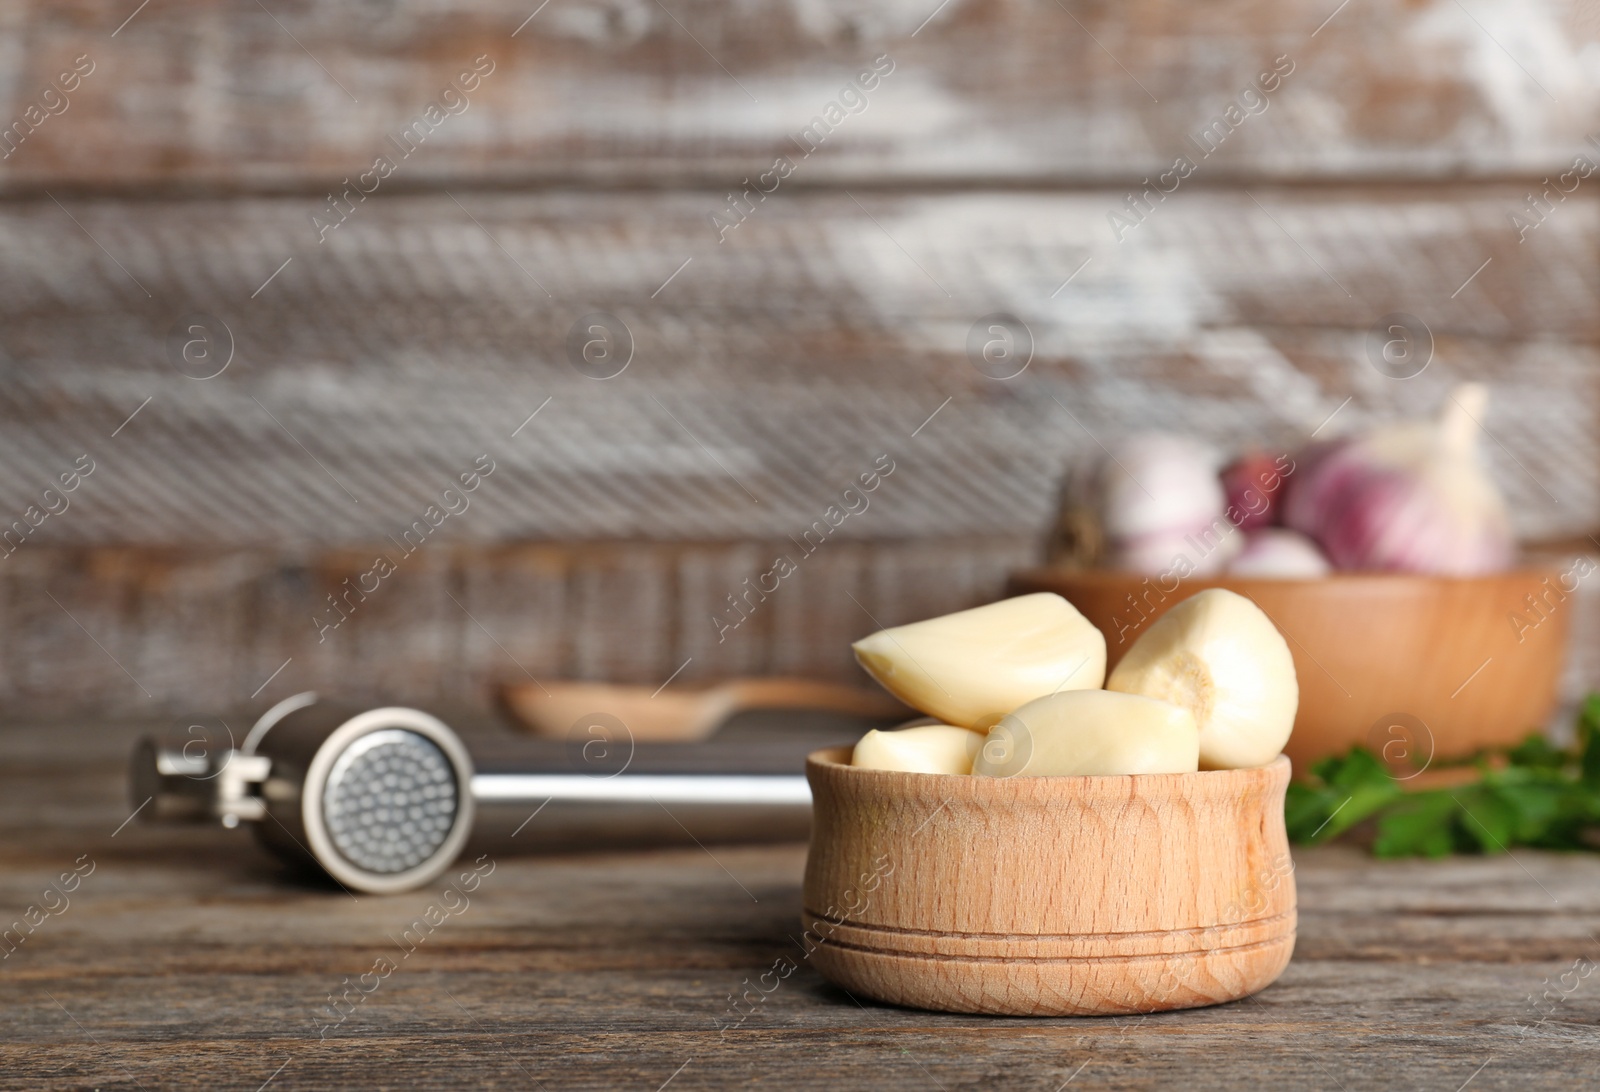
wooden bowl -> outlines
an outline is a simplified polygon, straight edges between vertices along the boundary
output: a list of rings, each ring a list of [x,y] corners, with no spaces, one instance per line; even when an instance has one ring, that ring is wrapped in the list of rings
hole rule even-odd
[[[1301,775],[1317,760],[1361,744],[1384,756],[1398,770],[1424,769],[1432,758],[1465,755],[1483,747],[1512,745],[1544,725],[1556,706],[1572,605],[1561,591],[1559,569],[1529,568],[1480,577],[1454,578],[1399,574],[1342,573],[1306,580],[1254,578],[1187,579],[1167,593],[1156,579],[1120,572],[1033,570],[1014,575],[1011,592],[1055,591],[1070,601],[1107,636],[1108,667],[1114,666],[1148,624],[1178,602],[1202,589],[1221,586],[1253,599],[1288,638],[1300,686],[1299,713],[1285,752]],[[1530,613],[1527,596],[1543,603],[1538,614]]]
[[[850,767],[848,747],[814,752],[806,765],[813,796],[813,827],[805,874],[802,942],[820,973],[844,989],[890,1003],[948,1012],[1047,1016],[1134,1013],[1203,1006],[1242,998],[1273,982],[1291,959],[1296,927],[1295,888],[1282,813],[1290,763],[1282,757],[1261,768],[1182,774],[1087,777],[991,777],[912,774]]]

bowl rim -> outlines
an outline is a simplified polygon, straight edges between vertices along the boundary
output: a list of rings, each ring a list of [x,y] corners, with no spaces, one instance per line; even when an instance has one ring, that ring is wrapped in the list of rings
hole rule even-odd
[[[1470,586],[1544,578],[1566,571],[1555,561],[1543,562],[1526,562],[1495,572],[1467,575],[1435,574],[1387,571],[1333,571],[1318,577],[1278,577],[1219,574],[1185,576],[1171,595],[1186,586],[1199,590],[1209,587],[1319,588],[1340,585],[1366,584],[1393,589],[1434,585]],[[1159,580],[1164,575],[1105,568],[1083,569],[1054,568],[1049,566],[1030,566],[1012,570],[1009,575],[1010,586],[1025,585],[1036,591],[1047,591],[1062,583],[1115,586]]]
[[[854,767],[848,763],[849,744],[813,750],[806,758],[807,777],[853,778],[861,789],[911,793],[930,789],[950,798],[980,799],[1008,793],[1087,796],[1126,799],[1199,788],[1220,792],[1231,791],[1230,781],[1247,785],[1289,780],[1290,760],[1283,752],[1263,766],[1175,773],[1106,775],[1027,775],[1004,777],[970,774],[933,774]]]

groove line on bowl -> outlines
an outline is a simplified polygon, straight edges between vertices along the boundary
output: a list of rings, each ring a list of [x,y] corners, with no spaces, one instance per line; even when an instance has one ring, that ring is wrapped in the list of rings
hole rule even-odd
[[[801,912],[820,923],[890,935],[898,934],[936,939],[975,939],[989,941],[1009,941],[1092,942],[1097,940],[1193,936],[1251,928],[1295,918],[1297,911],[1292,909],[1264,917],[1244,919],[1235,923],[1164,930],[1110,931],[1086,933],[995,933],[972,931],[949,931],[916,929],[848,920],[833,920],[804,906]]]
[[[1009,955],[1003,956],[948,955],[887,948],[875,948],[852,944],[831,938],[820,938],[817,951],[833,948],[838,951],[935,963],[966,964],[1037,964],[1041,965],[1124,964],[1147,962],[1170,962],[1174,956],[1188,955],[1217,956],[1241,955],[1287,945],[1292,947],[1297,939],[1297,930],[1293,929],[1266,939],[1248,944],[1173,952],[1093,956],[1048,956]]]

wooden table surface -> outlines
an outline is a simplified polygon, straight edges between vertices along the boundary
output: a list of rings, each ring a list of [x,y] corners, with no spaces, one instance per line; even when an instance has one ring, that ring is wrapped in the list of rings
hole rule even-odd
[[[1457,1089],[1591,1087],[1600,1077],[1600,981],[1583,960],[1600,960],[1600,858],[1520,852],[1513,858],[1379,863],[1346,846],[1297,853],[1301,929],[1295,959],[1278,983],[1252,999],[1209,1009],[1121,1019],[995,1019],[905,1011],[846,996],[802,963],[737,1029],[720,1033],[734,999],[780,956],[796,957],[803,846],[719,847],[492,858],[493,870],[465,900],[436,888],[396,897],[359,897],[295,884],[241,832],[125,825],[123,761],[136,729],[127,725],[20,725],[0,731],[0,908],[10,923],[37,904],[40,923],[0,965],[0,1086],[8,1088],[382,1088],[682,1089],[757,1086],[786,1088],[1191,1088]],[[410,953],[395,940],[433,904],[455,907]],[[349,988],[382,957],[396,966],[362,995]],[[324,1006],[345,992],[361,999],[339,1023]],[[49,886],[76,865],[81,879],[64,899]]]

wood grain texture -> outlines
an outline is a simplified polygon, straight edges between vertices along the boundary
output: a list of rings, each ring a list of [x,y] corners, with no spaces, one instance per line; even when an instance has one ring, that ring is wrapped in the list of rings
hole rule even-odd
[[[849,766],[848,748],[814,752],[806,764],[813,795],[813,829],[806,870],[802,941],[819,973],[844,989],[889,1003],[937,1011],[1031,1016],[1100,1015],[1155,1012],[1236,1001],[1269,985],[1284,970],[1295,944],[1295,887],[1282,814],[1289,760],[1254,769],[1110,777],[991,777],[914,774]]]
[[[738,628],[719,633],[713,615],[781,543],[433,545],[420,550],[363,601],[347,600],[348,618],[319,636],[318,624],[340,617],[327,596],[346,593],[385,545],[339,552],[108,547],[85,549],[34,547],[18,551],[0,572],[0,633],[9,644],[0,661],[0,699],[12,710],[127,710],[140,717],[155,711],[256,714],[277,699],[307,688],[367,701],[488,710],[499,683],[579,679],[638,684],[651,693],[673,676],[675,687],[747,674],[789,674],[866,686],[848,643],[878,628],[873,618],[901,621],[976,605],[1001,595],[1009,570],[1036,560],[1030,548],[1005,540],[947,540],[909,543],[828,543]],[[910,585],[884,574],[918,574]]]
[[[1374,861],[1345,846],[1295,851],[1299,922],[1295,958],[1275,984],[1244,1002],[1145,1017],[999,1019],[897,1009],[827,985],[797,945],[805,847],[734,847],[552,856],[499,856],[495,873],[339,1026],[319,1041],[312,1018],[384,953],[400,956],[390,937],[438,900],[438,892],[353,901],[335,891],[298,887],[242,833],[127,826],[121,776],[134,725],[29,724],[0,731],[0,902],[12,922],[85,853],[97,868],[0,968],[0,1002],[9,1016],[0,1061],[9,1088],[260,1088],[295,1090],[337,1086],[439,1088],[655,1089],[677,1070],[669,1090],[777,1083],[793,1089],[1055,1087],[1236,1089],[1247,1082],[1372,1092],[1398,1086],[1508,1090],[1585,1088],[1600,1078],[1600,992],[1573,964],[1597,956],[1591,930],[1600,908],[1600,858],[1535,852],[1431,862]],[[761,1002],[731,1003],[771,985],[777,960],[798,966]]]
[[[1192,14],[1152,5],[957,2],[938,10],[557,0],[539,13],[486,0],[443,7],[385,0],[334,8],[189,0],[139,9],[80,1],[0,10],[0,123],[12,126],[54,71],[86,51],[98,67],[0,166],[0,526],[28,541],[2,564],[0,691],[14,708],[233,707],[279,675],[419,702],[478,701],[500,671],[640,683],[754,672],[855,677],[841,651],[867,609],[888,625],[991,597],[1006,566],[1032,560],[1067,460],[1144,427],[1274,443],[1433,408],[1452,381],[1485,378],[1495,389],[1490,451],[1524,537],[1584,537],[1600,522],[1598,206],[1582,188],[1519,241],[1512,219],[1535,181],[1586,148],[1595,19],[1583,4],[1429,3],[1381,10],[1238,2]],[[858,62],[886,52],[897,66],[869,102],[719,242],[711,214],[840,90]],[[318,643],[311,612],[415,521],[480,453],[498,469],[334,638]],[[1297,64],[1282,89],[1119,241],[1109,216],[1281,51]],[[816,521],[885,452],[897,470],[752,619],[722,641],[709,614]],[[480,51],[497,63],[466,111],[443,122],[374,194],[331,223],[324,194],[370,160]],[[1396,309],[1432,326],[1437,359],[1418,379],[1394,383],[1370,366],[1368,333]],[[596,309],[627,323],[635,349],[626,373],[597,383],[568,362],[567,338]],[[973,367],[967,341],[998,310],[1026,322],[1036,348],[1027,372],[1001,383]],[[195,311],[233,343],[228,371],[200,382],[176,368]],[[24,532],[43,491],[85,453],[97,466],[65,510]],[[1587,652],[1567,691],[1595,677]]]
[[[1170,166],[1231,104],[1241,122],[1203,167],[1218,177],[1286,178],[1540,176],[1567,168],[1597,123],[1591,92],[1600,22],[1582,0],[1353,6],[1337,15],[1321,0],[1241,0],[1194,10],[1149,0],[1117,5],[1089,0],[840,5],[768,0],[729,7],[704,0],[556,0],[546,8],[505,0],[434,4],[418,0],[373,0],[331,8],[301,3],[247,5],[201,0],[131,9],[101,0],[10,7],[7,13],[0,120],[44,119],[0,166],[7,186],[295,188],[320,194],[368,167],[433,102],[442,123],[384,186],[441,186],[472,180],[737,185],[785,154],[799,162],[794,184],[948,180],[1131,181]],[[80,55],[96,66],[65,104],[43,92]],[[807,159],[796,136],[838,102],[838,128]],[[877,56],[895,67],[860,103],[840,93]],[[495,68],[463,98],[445,89],[480,56]],[[1263,99],[1255,83],[1280,57],[1294,69]]]
[[[1121,436],[1155,427],[1196,433],[1220,446],[1298,443],[1326,421],[1325,436],[1398,414],[1433,413],[1452,383],[1474,377],[1492,386],[1486,451],[1524,537],[1583,536],[1600,523],[1600,328],[1592,302],[1600,293],[1600,205],[1565,205],[1524,245],[1507,226],[1517,189],[1376,190],[1178,192],[1119,245],[1105,223],[1119,193],[799,196],[763,207],[723,246],[706,226],[709,194],[377,198],[319,246],[304,201],[70,203],[81,228],[50,201],[0,208],[0,443],[10,472],[0,479],[0,528],[10,524],[83,452],[98,462],[70,511],[45,519],[32,541],[338,545],[400,535],[483,453],[500,468],[436,536],[460,541],[648,539],[776,541],[802,535],[883,454],[896,466],[863,513],[843,520],[837,538],[1043,536],[1066,461]],[[1371,365],[1369,331],[1393,311],[1411,312],[1432,326],[1436,359],[1420,376],[1398,383]],[[565,342],[581,316],[607,310],[630,328],[635,351],[626,372],[599,383],[570,365]],[[1031,329],[1035,359],[1015,380],[991,380],[970,362],[967,339],[981,318],[1006,310]],[[232,329],[235,362],[203,382],[178,372],[171,334],[195,310]]]
[[[676,672],[675,686],[748,674],[788,674],[865,686],[867,681],[848,650],[850,642],[876,630],[992,601],[1004,594],[1010,574],[1042,560],[1035,543],[1006,539],[939,539],[908,542],[835,542],[817,551],[737,628],[720,635],[713,615],[784,543],[436,544],[418,552],[322,642],[315,621],[331,617],[327,597],[372,568],[372,551],[28,546],[0,565],[0,699],[9,710],[70,711],[257,713],[273,700],[309,688],[362,700],[486,711],[500,683],[581,679],[637,684],[652,692]],[[1592,689],[1600,672],[1600,586],[1587,579],[1559,610],[1569,617],[1574,637],[1559,691],[1565,707]],[[1552,560],[1565,569],[1576,554]]]
[[[1411,774],[1438,758],[1463,757],[1485,747],[1509,747],[1548,722],[1558,702],[1568,634],[1577,605],[1572,596],[1583,581],[1568,564],[1464,579],[1394,574],[1337,574],[1315,581],[1237,578],[1184,580],[1174,591],[1163,581],[1128,574],[1040,569],[1016,575],[1012,591],[1056,591],[1077,606],[1107,637],[1108,671],[1150,625],[1175,604],[1208,587],[1225,587],[1255,601],[1285,636],[1294,659],[1300,697],[1293,733],[1284,748],[1301,776],[1319,759],[1362,745],[1392,758],[1397,772]]]

